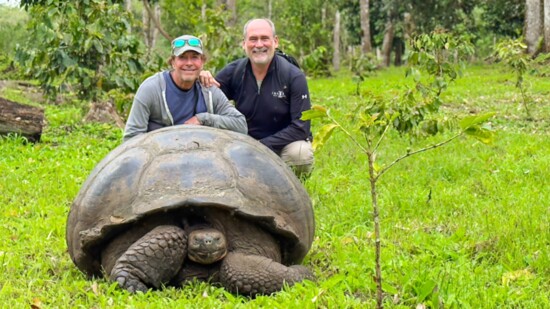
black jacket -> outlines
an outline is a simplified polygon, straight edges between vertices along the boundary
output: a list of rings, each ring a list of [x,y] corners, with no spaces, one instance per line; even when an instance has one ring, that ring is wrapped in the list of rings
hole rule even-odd
[[[311,137],[310,122],[300,120],[302,112],[311,108],[309,92],[305,76],[300,69],[288,63],[281,64],[280,61],[287,61],[283,57],[275,56],[259,89],[248,59],[239,59],[229,64],[217,74],[216,79],[221,85],[221,89],[229,99],[235,101],[237,109],[246,116],[248,128],[248,134],[278,153],[285,146],[292,142],[299,140],[305,140]],[[235,76],[235,72],[242,61],[246,61],[246,67],[242,76]],[[277,74],[276,70],[281,70],[284,64],[289,74]]]

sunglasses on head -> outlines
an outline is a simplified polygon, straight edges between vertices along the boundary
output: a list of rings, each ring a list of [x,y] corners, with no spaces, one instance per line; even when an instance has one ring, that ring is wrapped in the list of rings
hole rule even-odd
[[[199,39],[195,38],[190,38],[192,39],[178,39],[173,42],[173,48],[179,48],[184,46],[187,44],[192,47],[202,47],[201,41]]]

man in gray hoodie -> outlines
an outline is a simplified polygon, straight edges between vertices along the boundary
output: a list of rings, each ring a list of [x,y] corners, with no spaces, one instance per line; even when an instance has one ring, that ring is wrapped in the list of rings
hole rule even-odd
[[[247,125],[245,117],[230,103],[222,91],[216,87],[203,87],[197,80],[206,60],[201,40],[194,36],[184,35],[173,40],[171,44],[172,48],[172,54],[169,60],[171,70],[159,72],[145,80],[138,89],[133,102],[124,132],[123,140],[127,141],[134,136],[168,126],[189,124],[202,125],[218,128],[231,130],[242,133],[247,135]]]

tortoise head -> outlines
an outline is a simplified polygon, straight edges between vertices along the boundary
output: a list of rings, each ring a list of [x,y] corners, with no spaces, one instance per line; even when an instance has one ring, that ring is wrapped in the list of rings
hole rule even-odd
[[[210,264],[221,260],[227,253],[227,242],[223,233],[216,229],[212,228],[201,228],[193,231],[189,234],[188,241],[188,256],[190,260],[202,264]]]

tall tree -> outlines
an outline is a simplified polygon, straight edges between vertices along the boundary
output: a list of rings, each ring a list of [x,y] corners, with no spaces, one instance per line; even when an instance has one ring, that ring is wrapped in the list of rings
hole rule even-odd
[[[155,47],[159,31],[162,30],[160,19],[161,11],[159,3],[154,3],[152,9],[149,5],[149,3],[144,3],[147,1],[144,1],[143,12],[142,16],[143,30],[144,37],[147,48],[148,54],[150,54],[154,47]]]
[[[151,3],[152,1],[147,0],[143,0],[143,2],[144,8],[147,13],[147,15],[154,24],[158,30],[167,40],[171,41],[174,38],[166,31],[165,31],[161,23],[160,18],[160,12],[158,14],[154,12],[157,9],[151,8]],[[158,1],[154,1],[157,2],[153,5],[158,5]],[[160,10],[160,6],[159,9]]]
[[[524,32],[525,40],[527,47],[527,52],[532,56],[536,51],[538,42],[541,36],[542,25],[541,12],[541,0],[526,0],[525,28]]]
[[[544,16],[543,20],[544,26],[543,30],[544,44],[544,52],[546,53],[550,53],[550,0],[544,0]]]
[[[236,25],[237,21],[237,6],[236,4],[237,0],[227,0],[226,3],[226,10],[230,12],[230,17],[228,22],[228,26],[232,27]]]
[[[362,52],[366,54],[367,53],[371,52],[372,48],[371,44],[370,23],[369,4],[369,0],[360,0],[360,13],[361,19],[362,39],[361,43],[362,47]]]
[[[340,69],[340,12],[336,11],[335,15],[335,19],[333,35],[333,57],[332,61],[334,70],[337,71]]]
[[[382,57],[384,66],[388,67],[390,65],[391,59],[391,52],[393,47],[393,43],[395,32],[395,26],[393,21],[391,17],[389,16],[388,15],[386,22],[386,26],[384,32],[384,37],[382,47]]]

